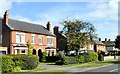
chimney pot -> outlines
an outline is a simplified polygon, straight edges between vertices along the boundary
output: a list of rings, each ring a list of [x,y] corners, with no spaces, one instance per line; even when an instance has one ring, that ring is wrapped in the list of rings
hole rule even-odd
[[[7,9],[4,15],[4,21],[7,26],[8,24],[8,18],[9,16],[8,11]]]
[[[99,41],[101,41],[101,38],[99,38]]]
[[[59,27],[57,26],[55,26],[54,29],[54,34],[57,35],[59,31]]]
[[[105,38],[105,41],[107,41],[107,38]]]
[[[47,24],[47,30],[50,31],[50,25],[51,27],[50,20]]]

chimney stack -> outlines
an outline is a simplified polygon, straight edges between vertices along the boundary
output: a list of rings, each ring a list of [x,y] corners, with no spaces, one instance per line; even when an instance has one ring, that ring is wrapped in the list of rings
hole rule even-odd
[[[47,30],[50,31],[50,30],[51,25],[49,21],[47,24]]]
[[[105,41],[107,41],[107,38],[105,38]]]
[[[99,38],[99,41],[101,41],[101,38]]]
[[[54,34],[57,35],[59,31],[59,27],[57,26],[55,26],[54,29]]]
[[[4,15],[4,21],[7,26],[8,24],[8,18],[9,16],[8,11],[7,9]]]

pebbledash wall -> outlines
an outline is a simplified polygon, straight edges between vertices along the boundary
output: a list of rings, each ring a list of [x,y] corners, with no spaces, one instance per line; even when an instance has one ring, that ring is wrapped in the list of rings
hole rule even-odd
[[[11,28],[11,25],[10,26],[11,22],[9,25],[8,12],[7,10],[4,15],[4,18],[1,20],[3,20],[2,25],[2,45],[3,47],[7,47],[8,49],[8,54],[28,54],[28,49],[27,45],[28,41],[30,42],[33,47],[32,50],[33,48],[33,54],[39,55],[40,53],[45,51],[47,52],[49,56],[53,56],[56,55],[56,37],[53,33],[52,35],[50,31],[50,27],[51,25],[49,21],[47,24],[47,28],[43,28],[43,26],[42,25],[40,26],[37,25],[38,27],[42,27],[43,30],[47,32],[45,35],[44,32],[42,34],[33,32],[27,31],[18,30],[14,28]],[[22,22],[23,24],[27,22],[17,21],[18,23]],[[15,23],[12,24],[14,27],[14,24],[17,24]],[[31,23],[30,24],[31,24],[35,26],[37,26]],[[14,20],[11,21],[14,22]],[[26,23],[28,24],[30,23]],[[32,26],[31,28],[33,28]]]

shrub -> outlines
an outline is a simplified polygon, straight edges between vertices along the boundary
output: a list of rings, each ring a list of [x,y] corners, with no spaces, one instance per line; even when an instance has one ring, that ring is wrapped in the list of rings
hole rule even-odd
[[[15,66],[14,67],[14,62],[12,60],[12,56],[2,56],[2,73],[5,73],[12,72]]]
[[[35,55],[30,55],[32,56],[28,55],[15,55],[12,60],[15,62],[15,67],[18,66],[23,70],[28,70],[35,69],[38,65],[39,61],[39,57],[38,57]]]
[[[77,63],[84,63],[85,61],[85,57],[82,55],[78,55],[74,58],[76,58]]]
[[[17,65],[14,69],[14,72],[21,72],[21,68],[18,66]]]
[[[70,56],[66,58],[67,63],[70,64],[77,64],[78,62],[74,56]]]
[[[55,64],[60,65],[67,65],[68,64],[67,59],[67,57],[65,56],[61,56],[63,57],[60,57],[58,61],[55,62]]]
[[[86,62],[98,61],[98,54],[95,52],[89,52],[84,54],[85,59],[85,63]]]
[[[40,61],[45,62],[46,60],[47,52],[42,52],[40,56],[38,57],[40,57],[39,60]]]
[[[102,54],[98,54],[98,60],[100,61],[104,61],[104,56]]]

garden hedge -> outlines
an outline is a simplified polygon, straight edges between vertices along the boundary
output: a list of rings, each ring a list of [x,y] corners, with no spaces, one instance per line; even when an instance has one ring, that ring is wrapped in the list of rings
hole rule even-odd
[[[8,56],[2,56],[2,71],[3,73],[14,72],[15,68],[17,67],[18,69],[18,67],[22,70],[28,70],[35,69],[38,65],[39,61],[39,57],[35,55],[12,55]]]

